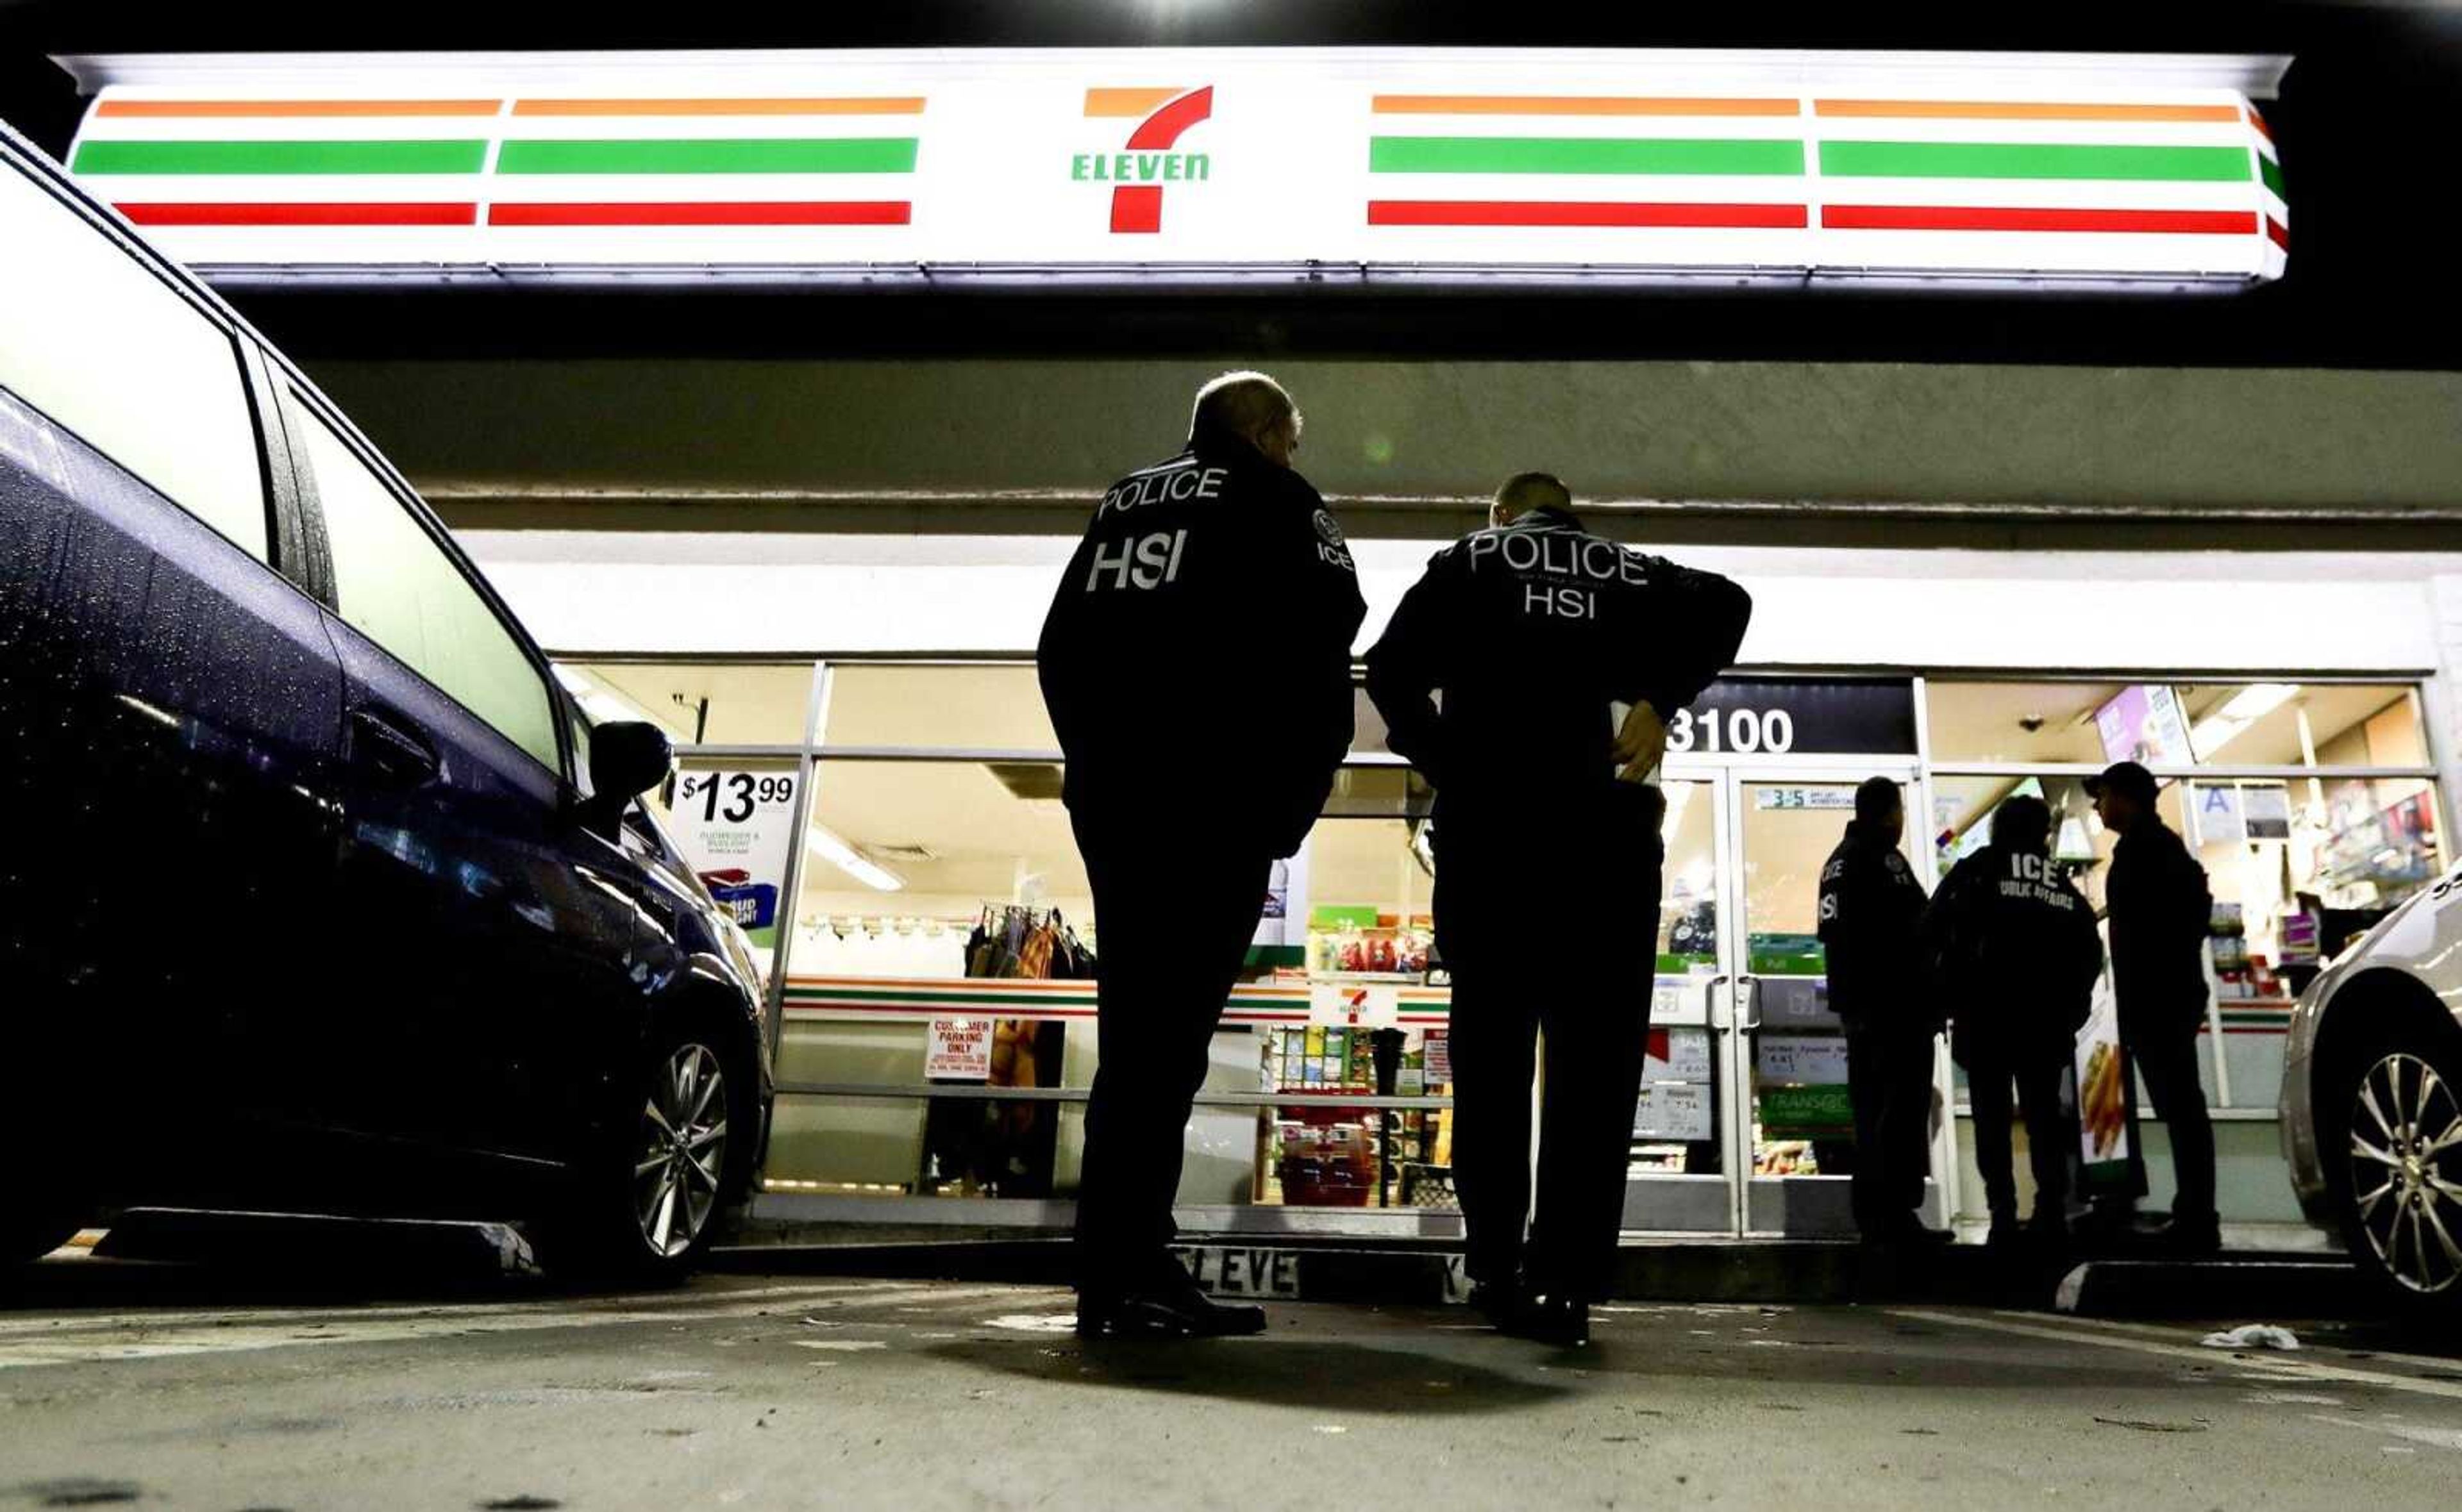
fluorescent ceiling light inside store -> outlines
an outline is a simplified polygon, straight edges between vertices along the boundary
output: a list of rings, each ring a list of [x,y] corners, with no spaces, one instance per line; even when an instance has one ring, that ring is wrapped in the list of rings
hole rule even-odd
[[[843,872],[875,890],[890,892],[902,890],[906,884],[903,878],[865,857],[848,840],[814,823],[808,827],[808,840],[812,849]]]
[[[2257,683],[2245,688],[2191,730],[2191,747],[2196,759],[2209,759],[2265,716],[2273,712],[2300,693],[2300,684]]]

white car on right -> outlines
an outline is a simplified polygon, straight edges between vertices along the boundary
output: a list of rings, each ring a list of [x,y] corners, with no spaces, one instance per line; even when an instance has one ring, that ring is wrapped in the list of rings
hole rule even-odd
[[[2318,977],[2300,1000],[2290,1031],[2281,1101],[2283,1137],[2297,1194],[2310,1221],[2342,1237],[2355,1263],[2395,1310],[2449,1323],[2462,1321],[2462,870],[2408,900]]]

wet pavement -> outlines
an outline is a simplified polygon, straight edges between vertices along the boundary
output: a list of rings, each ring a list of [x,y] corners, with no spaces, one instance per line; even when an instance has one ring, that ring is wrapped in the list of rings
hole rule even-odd
[[[458,1282],[449,1288],[57,1258],[16,1277],[0,1297],[0,1507],[132,1505],[212,1508],[1077,1507],[1579,1506],[1996,1507],[2030,1504],[2208,1508],[2449,1505],[2462,1478],[2462,1352],[2392,1328],[2288,1322],[2306,1346],[2295,1353],[2206,1348],[2207,1325],[2097,1322],[1976,1307],[1622,1304],[1598,1314],[1595,1347],[1573,1354],[1490,1335],[1461,1308],[1278,1306],[1262,1339],[1166,1345],[1075,1340],[1068,1292],[1046,1286],[733,1274],[653,1294],[570,1293],[531,1281]]]

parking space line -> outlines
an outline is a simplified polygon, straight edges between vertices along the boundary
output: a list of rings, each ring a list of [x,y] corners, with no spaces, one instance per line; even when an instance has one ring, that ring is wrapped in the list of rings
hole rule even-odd
[[[1891,1308],[1890,1316],[2066,1344],[2123,1350],[2153,1356],[2185,1359],[2210,1365],[2232,1359],[2232,1353],[2193,1344],[2178,1344],[2081,1328],[2017,1323],[1998,1318],[1911,1308]],[[2302,1377],[2319,1382],[2333,1381],[2462,1400],[2462,1383],[2433,1381],[2318,1362],[2267,1350],[2262,1363],[2268,1371],[2279,1372],[2283,1380]]]
[[[964,1311],[966,1304],[1012,1306],[1048,1289],[1012,1286],[922,1287],[888,1282],[821,1293],[803,1287],[703,1295],[705,1305],[650,1308],[595,1307],[547,1312],[532,1307],[380,1316],[318,1317],[273,1312],[214,1318],[167,1326],[156,1318],[123,1315],[81,1328],[60,1328],[0,1341],[0,1370],[68,1364],[92,1364],[334,1344],[367,1345],[425,1339],[669,1323],[703,1323],[774,1315],[784,1310],[807,1313],[937,1303],[951,1311]]]
[[[2321,1344],[2302,1338],[2303,1348],[2338,1353],[2347,1358],[2364,1355],[2368,1359],[2410,1366],[2436,1372],[2462,1373],[2462,1359],[2413,1354],[2373,1348],[2356,1349],[2342,1343]],[[2194,1341],[2203,1337],[2203,1330],[2169,1328],[2162,1326],[2134,1321],[2066,1316],[2062,1321],[2079,1326],[2162,1339]],[[1998,1316],[2021,1319],[2039,1319],[2042,1315],[2000,1308]],[[2276,1351],[2252,1350],[2247,1351],[2252,1357],[2278,1358]]]
[[[914,1283],[892,1281],[851,1281],[709,1291],[661,1291],[547,1300],[509,1299],[500,1302],[384,1305],[295,1309],[273,1307],[235,1307],[183,1311],[139,1309],[116,1311],[80,1310],[32,1315],[0,1314],[0,1339],[27,1335],[50,1336],[96,1328],[220,1326],[276,1320],[295,1324],[422,1318],[494,1317],[555,1313],[578,1306],[633,1309],[683,1308],[704,1303],[829,1296],[912,1288]]]

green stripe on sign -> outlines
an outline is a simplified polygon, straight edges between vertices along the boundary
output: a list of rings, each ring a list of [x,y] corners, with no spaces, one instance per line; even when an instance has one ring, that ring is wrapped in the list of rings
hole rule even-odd
[[[214,174],[219,175],[472,174],[484,168],[486,141],[484,140],[280,140],[162,141],[88,140],[76,153],[74,168],[78,174]]]
[[[1822,172],[1830,176],[1988,179],[2243,182],[2250,178],[2247,149],[2235,147],[2176,147],[1840,140],[1823,142],[1820,157]]]
[[[1546,174],[1802,176],[1805,164],[1801,140],[1737,140],[1436,137],[1372,137],[1370,170],[1380,173],[1507,173]]]
[[[2266,186],[2278,198],[2287,202],[2287,194],[2282,170],[2276,161],[2261,153],[2257,153],[2257,161],[2259,174]]]
[[[915,170],[918,141],[913,138],[858,138],[847,139],[655,140],[507,140],[497,160],[500,174],[903,173]]]

